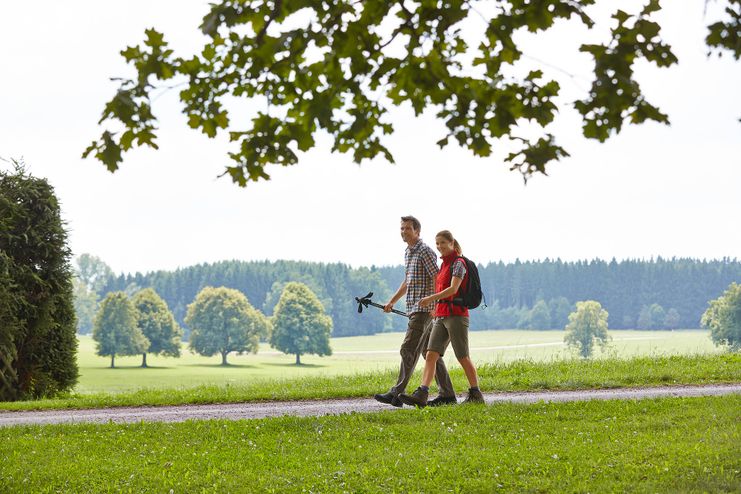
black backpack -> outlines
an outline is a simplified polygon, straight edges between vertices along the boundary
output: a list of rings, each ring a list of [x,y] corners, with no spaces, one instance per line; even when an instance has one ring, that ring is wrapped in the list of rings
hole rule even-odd
[[[477,266],[473,261],[463,256],[459,256],[454,262],[462,258],[466,264],[467,274],[467,285],[455,295],[459,295],[453,299],[453,304],[465,307],[471,309],[477,308],[481,304],[483,297],[480,278]],[[485,299],[484,301],[484,307],[486,307]]]

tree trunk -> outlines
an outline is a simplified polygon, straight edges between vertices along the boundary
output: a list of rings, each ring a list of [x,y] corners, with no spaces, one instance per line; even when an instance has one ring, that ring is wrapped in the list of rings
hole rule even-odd
[[[227,356],[228,352],[222,352],[222,361],[221,365],[224,366],[228,365],[227,358]]]
[[[300,354],[296,354],[296,360],[295,364],[297,365],[301,365],[300,358]]]
[[[112,354],[111,357],[111,363],[110,368],[114,368],[114,364],[115,354]]]
[[[148,367],[147,362],[147,352],[143,353],[143,358],[142,362],[141,367],[146,368]]]

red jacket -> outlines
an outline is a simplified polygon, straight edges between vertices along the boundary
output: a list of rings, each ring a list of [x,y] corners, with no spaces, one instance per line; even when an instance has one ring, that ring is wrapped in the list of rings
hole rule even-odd
[[[467,269],[458,292],[451,297],[437,301],[434,313],[434,317],[462,316],[469,317],[469,312],[467,307],[445,302],[457,297],[464,291],[468,278]],[[436,279],[436,288],[435,292],[438,293],[448,288],[451,284],[452,275],[451,270],[455,260],[459,259],[465,265],[465,261],[459,257],[457,253],[453,253],[442,257],[443,262]]]

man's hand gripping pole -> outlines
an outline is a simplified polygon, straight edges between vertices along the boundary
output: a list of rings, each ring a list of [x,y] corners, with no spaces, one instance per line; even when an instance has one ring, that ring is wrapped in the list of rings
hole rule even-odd
[[[364,307],[366,308],[370,306],[376,307],[381,309],[385,309],[383,305],[374,302],[370,299],[373,295],[373,292],[369,292],[365,297],[355,297],[356,302],[358,303],[358,313],[362,313]],[[394,309],[393,308],[390,312],[406,317],[409,317],[407,313]]]

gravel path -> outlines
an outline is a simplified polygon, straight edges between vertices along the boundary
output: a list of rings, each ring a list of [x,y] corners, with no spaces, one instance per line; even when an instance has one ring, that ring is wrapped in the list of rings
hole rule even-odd
[[[87,423],[178,422],[189,420],[224,419],[253,419],[288,415],[299,416],[316,416],[360,412],[373,412],[395,409],[377,402],[371,398],[357,398],[314,401],[273,402],[145,407],[127,407],[80,410],[58,410],[7,412],[0,412],[0,427],[18,425],[73,423]],[[600,390],[524,392],[506,393],[485,393],[488,405],[504,402],[524,403],[624,399],[634,399],[668,397],[714,396],[732,394],[741,394],[741,383],[718,385],[656,387],[652,388],[631,388]]]

